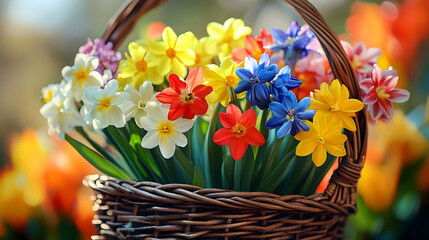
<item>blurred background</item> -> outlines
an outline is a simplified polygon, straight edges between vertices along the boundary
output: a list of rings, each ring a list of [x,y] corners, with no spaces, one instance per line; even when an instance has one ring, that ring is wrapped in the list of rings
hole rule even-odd
[[[86,43],[88,37],[93,39],[101,36],[110,18],[122,4],[122,1],[112,0],[37,0],[1,0],[0,5],[0,221],[0,239],[88,239],[92,233],[90,192],[80,184],[84,176],[97,172],[69,145],[47,135],[47,122],[38,112],[43,103],[40,99],[42,86],[60,82],[62,66],[72,65],[77,49]],[[354,44],[362,40],[367,47],[378,47],[383,51],[379,63],[383,70],[392,65],[400,73],[399,87],[411,91],[411,98],[407,103],[396,106],[394,118],[388,124],[380,123],[369,128],[369,146],[367,160],[358,185],[358,213],[350,218],[345,234],[348,239],[429,239],[429,162],[428,153],[429,125],[429,0],[358,1],[342,0],[319,1],[313,0],[315,4],[335,32],[342,38]],[[242,18],[256,35],[261,27],[286,29],[290,22],[299,18],[290,6],[279,0],[220,0],[212,1],[190,0],[174,0],[166,3],[143,17],[119,49],[123,55],[130,41],[141,38],[147,38],[150,23],[160,21],[171,27],[178,33],[193,31],[197,37],[206,36],[206,24],[213,21],[222,23],[230,17]]]

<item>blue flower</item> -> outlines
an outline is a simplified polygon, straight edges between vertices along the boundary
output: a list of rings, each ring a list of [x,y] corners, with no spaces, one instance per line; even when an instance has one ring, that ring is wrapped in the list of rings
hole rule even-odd
[[[267,109],[270,102],[270,90],[266,83],[268,83],[275,78],[279,70],[277,64],[271,64],[270,56],[267,52],[261,55],[258,65],[256,59],[250,56],[246,56],[244,64],[244,68],[236,68],[236,74],[241,80],[235,89],[235,93],[240,93],[246,91],[246,97],[249,101],[252,106],[257,105],[261,109]]]
[[[296,97],[294,93],[289,91],[282,99],[281,103],[277,102],[273,102],[269,104],[269,106],[274,116],[267,121],[265,125],[268,129],[278,129],[277,134],[277,138],[282,138],[289,134],[295,135],[299,130],[304,131],[309,131],[309,126],[302,120],[306,120],[313,117],[317,111],[313,110],[306,110],[311,102],[309,97],[304,98],[298,103]]]
[[[282,97],[283,96],[287,95],[289,91],[296,88],[302,84],[303,83],[296,78],[296,77],[291,75],[291,70],[289,66],[283,66],[285,67],[281,68],[278,74],[270,83],[270,89],[272,96],[274,100],[280,102]]]
[[[302,58],[307,56],[307,45],[313,40],[315,36],[313,32],[309,28],[301,33],[301,26],[295,21],[293,21],[288,28],[286,34],[283,30],[273,28],[272,33],[273,39],[275,43],[271,45],[265,47],[275,52],[282,50],[284,51],[283,59],[286,64],[296,63],[297,57]]]

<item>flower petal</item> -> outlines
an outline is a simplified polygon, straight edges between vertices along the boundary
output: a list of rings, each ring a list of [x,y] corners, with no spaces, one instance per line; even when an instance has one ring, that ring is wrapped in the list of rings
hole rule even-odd
[[[311,99],[309,97],[305,97],[296,105],[295,110],[295,112],[299,113],[304,111],[305,110],[309,107],[311,103]]]
[[[264,144],[265,142],[265,140],[262,134],[254,127],[251,127],[246,129],[246,133],[242,138],[249,144],[253,146],[260,146]]]
[[[343,145],[339,144],[329,144],[325,143],[324,146],[328,153],[332,155],[337,157],[341,157],[346,155],[346,151]]]
[[[288,134],[290,133],[292,126],[292,122],[290,121],[285,121],[282,126],[278,129],[277,134],[277,138],[279,138],[279,139],[284,137]]]
[[[159,145],[160,144],[160,140],[161,136],[159,135],[157,131],[148,131],[144,137],[143,138],[141,144],[142,147],[147,149],[151,149]]]
[[[348,99],[345,101],[340,103],[339,106],[340,110],[344,112],[356,112],[362,110],[364,106],[364,104],[360,101],[356,99]]]
[[[180,147],[185,147],[187,144],[187,139],[185,135],[178,131],[173,131],[175,132],[171,133],[171,137],[174,139],[175,143],[175,145],[179,146]]]
[[[393,89],[387,93],[390,94],[389,100],[396,103],[402,103],[408,101],[410,96],[410,92],[404,89]]]
[[[182,90],[187,88],[187,84],[177,75],[175,74],[171,74],[170,73],[169,78],[170,87],[178,93],[180,94]]]
[[[173,122],[174,124],[174,129],[177,131],[183,132],[187,132],[193,126],[194,122],[194,121],[190,119],[180,118]]]
[[[172,28],[167,26],[164,30],[162,34],[162,38],[164,43],[165,43],[168,48],[173,48],[173,50],[176,44],[177,38],[177,36],[175,32],[174,32]]]
[[[306,120],[310,118],[314,117],[314,116],[316,113],[316,111],[311,109],[303,112],[296,113],[296,117],[302,120]]]
[[[167,159],[172,157],[174,154],[176,147],[174,138],[169,134],[170,135],[163,134],[161,136],[159,145],[162,156]]]
[[[288,114],[283,105],[277,102],[273,102],[269,104],[269,107],[272,112],[274,116],[281,118],[283,118]]]
[[[257,119],[257,117],[255,112],[253,109],[249,109],[245,111],[240,118],[240,122],[244,127],[248,128],[252,127],[255,127]]]
[[[248,147],[248,146],[247,142],[243,139],[241,138],[233,137],[231,140],[229,147],[230,152],[233,159],[237,161],[243,157]]]
[[[232,104],[230,104],[226,109],[226,113],[231,114],[232,116],[235,121],[235,122],[239,122],[242,115],[242,113],[240,109],[236,106]]]
[[[297,146],[296,151],[296,155],[299,156],[306,156],[312,153],[318,143],[317,141],[310,139],[305,139],[301,141],[300,142]]]
[[[314,149],[314,150],[312,154],[312,160],[314,164],[318,167],[324,164],[325,160],[326,162],[327,154],[325,148],[320,144],[318,144]]]
[[[214,133],[213,137],[213,141],[218,145],[228,145],[231,143],[231,139],[234,138],[234,135],[231,129],[227,128],[222,128],[220,129]]]

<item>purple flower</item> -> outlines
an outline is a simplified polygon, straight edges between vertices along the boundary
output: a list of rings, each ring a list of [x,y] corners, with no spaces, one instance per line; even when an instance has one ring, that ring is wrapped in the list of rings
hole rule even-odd
[[[244,64],[245,68],[236,68],[236,74],[241,80],[235,89],[235,93],[240,93],[246,91],[246,97],[250,102],[251,106],[257,105],[261,109],[267,109],[270,102],[270,89],[265,83],[269,82],[274,79],[277,74],[279,70],[277,64],[271,64],[270,54],[266,53],[262,54],[259,60],[259,65],[256,59],[250,56],[246,56]]]
[[[95,70],[101,74],[103,74],[104,70],[111,70],[113,78],[116,78],[118,74],[118,70],[119,62],[121,59],[121,54],[113,50],[112,51],[113,45],[111,42],[104,43],[104,41],[100,39],[94,39],[94,43],[89,37],[88,42],[83,46],[79,48],[79,52],[85,54],[89,56],[94,56],[98,57],[100,62],[98,68]]]
[[[283,50],[283,59],[286,64],[296,63],[297,58],[302,58],[307,56],[307,45],[313,40],[315,36],[313,32],[309,28],[305,29],[301,29],[301,26],[295,21],[293,21],[288,28],[286,34],[283,30],[273,28],[272,33],[273,39],[275,43],[271,45],[265,47],[275,52]]]
[[[274,116],[267,121],[265,125],[268,129],[278,129],[277,134],[277,138],[282,138],[289,134],[295,135],[299,130],[304,131],[309,131],[309,126],[302,120],[306,120],[313,117],[317,111],[313,110],[306,110],[309,106],[311,102],[309,97],[303,98],[298,104],[295,94],[290,91],[281,98],[281,103],[277,102],[273,102],[269,104],[269,106]]]
[[[296,77],[291,75],[291,70],[289,66],[283,66],[285,67],[281,68],[278,74],[270,83],[270,91],[274,100],[280,102],[280,100],[283,96],[287,95],[289,91],[298,87],[303,83],[296,78]]]

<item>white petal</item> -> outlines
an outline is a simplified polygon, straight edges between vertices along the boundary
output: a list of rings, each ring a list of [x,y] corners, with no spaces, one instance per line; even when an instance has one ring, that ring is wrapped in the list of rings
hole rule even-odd
[[[140,102],[140,97],[139,93],[135,88],[128,84],[127,84],[124,89],[124,91],[130,95],[129,101],[131,101],[135,104],[137,104],[139,100]]]
[[[178,131],[174,131],[174,132],[175,133],[170,135],[174,138],[175,142],[176,145],[181,147],[185,147],[187,144],[187,139],[185,135]]]
[[[114,80],[109,81],[105,86],[103,90],[104,90],[104,94],[108,95],[106,96],[111,96],[115,94],[117,92],[119,85],[118,81],[113,79]]]
[[[174,129],[177,131],[184,132],[188,131],[193,125],[194,121],[191,119],[180,118],[174,121],[173,120],[174,125]]]
[[[142,117],[140,120],[140,125],[144,130],[149,131],[156,131],[158,129],[158,125],[159,125],[157,120],[151,117],[145,116],[147,117]]]
[[[175,149],[175,143],[174,138],[170,135],[164,135],[160,137],[162,138],[161,139],[159,143],[160,150],[163,157],[167,159],[172,157],[174,155]]]
[[[146,100],[147,101],[151,100],[153,93],[153,87],[151,82],[149,81],[145,81],[141,86],[139,90],[139,94],[140,94],[142,100]]]
[[[134,117],[138,110],[137,105],[130,101],[126,101],[120,105],[120,107],[122,110],[128,122],[133,116]]]
[[[148,115],[154,118],[157,122],[159,121],[164,122],[168,120],[168,111],[169,107],[164,105],[167,105],[165,104],[161,104],[163,105],[158,104],[155,102],[149,102],[146,106],[147,111]],[[167,108],[166,110],[164,109]]]
[[[159,145],[160,143],[160,135],[156,132],[158,131],[150,131],[143,137],[141,145],[144,148],[151,149]]]
[[[42,106],[40,110],[41,115],[46,118],[50,118],[59,114],[59,110],[57,106],[51,101]]]
[[[63,68],[61,72],[64,79],[70,81],[68,80],[72,80],[72,77],[71,72],[74,70],[69,66],[67,66]]]
[[[114,94],[111,99],[111,105],[118,105],[128,100],[130,96],[128,93],[124,92],[118,92]]]
[[[113,125],[118,128],[124,127],[124,126],[126,122],[125,117],[121,110],[118,106],[110,106],[108,110],[105,114],[108,117],[109,121],[109,125]]]
[[[103,96],[102,95],[101,89],[98,87],[85,87],[84,92],[85,97],[90,103],[94,104],[98,104],[100,100],[101,100]]]
[[[97,71],[93,71],[88,74],[88,80],[86,84],[88,86],[93,86],[100,87],[104,84],[104,80],[100,73],[96,72]]]

